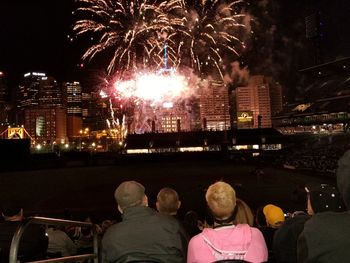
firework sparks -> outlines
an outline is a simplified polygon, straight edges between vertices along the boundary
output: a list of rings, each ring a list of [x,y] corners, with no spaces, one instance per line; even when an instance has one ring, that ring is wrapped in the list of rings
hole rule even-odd
[[[93,59],[97,54],[104,53],[109,59],[107,69],[109,77],[114,79],[108,89],[101,91],[100,95],[105,98],[111,98],[123,109],[128,108],[127,104],[132,104],[141,110],[138,116],[140,127],[135,130],[150,130],[149,120],[162,119],[154,116],[156,107],[167,109],[184,108],[176,105],[180,100],[185,101],[195,94],[198,87],[197,76],[212,76],[223,81],[225,65],[238,57],[245,44],[239,36],[244,36],[249,29],[246,25],[247,17],[243,12],[244,0],[212,0],[197,0],[186,2],[182,0],[161,0],[157,1],[149,0],[77,0],[80,7],[76,10],[78,17],[87,17],[76,22],[73,29],[77,35],[88,35],[97,41],[85,51],[82,59]],[[151,108],[142,109],[147,103]],[[190,69],[191,73],[182,71]],[[115,109],[111,105],[111,112]]]
[[[180,0],[163,1],[139,0],[77,0],[81,7],[77,8],[77,13],[89,17],[89,19],[78,20],[73,28],[77,35],[92,34],[97,43],[88,48],[83,56],[83,59],[91,59],[101,52],[111,52],[111,58],[107,70],[112,75],[116,70],[123,71],[136,71],[140,69],[159,69],[164,63],[163,55],[164,45],[167,42],[168,52],[168,61],[174,69],[181,65],[196,68],[197,72],[210,71],[213,67],[218,70],[222,79],[222,66],[225,55],[229,53],[237,57],[241,50],[245,48],[245,43],[237,36],[243,33],[246,26],[244,20],[245,16],[242,12],[243,0],[231,1],[225,4],[219,0],[194,2],[190,4]]]
[[[107,69],[111,75],[116,69],[121,70],[132,70],[136,71],[140,66],[147,67],[159,67],[162,56],[163,43],[167,34],[173,30],[173,25],[180,23],[179,19],[173,16],[167,15],[182,7],[180,0],[165,1],[158,5],[153,4],[150,0],[123,0],[119,1],[111,0],[78,0],[79,7],[76,13],[89,17],[89,19],[78,20],[75,24],[73,30],[78,35],[88,34],[92,35],[97,39],[97,43],[88,48],[83,56],[83,59],[91,59],[101,52],[113,52]],[[171,61],[175,61],[176,57],[172,54],[174,50],[170,49]]]
[[[246,34],[246,27],[244,18],[247,16],[243,13],[240,13],[242,9],[241,5],[244,4],[244,1],[229,1],[225,4],[220,0],[208,1],[203,1],[199,2],[195,1],[194,5],[189,5],[184,12],[184,28],[182,31],[184,42],[179,51],[180,55],[191,58],[187,62],[190,66],[196,69],[198,73],[209,73],[216,69],[222,81],[223,75],[222,71],[225,57],[230,55],[236,58],[239,56],[241,50],[245,48],[245,43],[241,41],[238,35],[242,34]]]

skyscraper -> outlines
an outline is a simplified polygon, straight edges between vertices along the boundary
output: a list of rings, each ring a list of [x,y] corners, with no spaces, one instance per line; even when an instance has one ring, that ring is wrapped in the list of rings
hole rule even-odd
[[[5,73],[1,71],[0,72],[0,126],[2,126],[7,125],[8,121],[8,114],[9,106],[8,87],[6,83]]]
[[[55,79],[41,72],[30,72],[25,74],[21,84],[19,86],[19,101],[18,105],[19,109],[18,116],[19,116],[17,124],[24,124],[25,128],[36,143],[62,143],[66,141],[66,114],[62,104],[62,99],[60,87]]]
[[[223,82],[214,80],[207,80],[202,83],[203,87],[201,87],[199,100],[200,102],[200,116],[202,123],[202,128],[210,130],[226,130],[230,129],[229,101],[228,91],[227,88]]]
[[[67,136],[70,138],[79,136],[79,131],[83,128],[82,119],[82,88],[79,82],[76,81],[72,82],[67,82],[63,83],[62,88],[64,96],[64,104],[66,108],[67,118]]]
[[[237,123],[237,128],[267,128],[272,127],[271,116],[282,109],[282,96],[281,87],[278,83],[274,82],[272,78],[269,78],[262,75],[251,76],[247,87],[238,87],[236,90]]]
[[[83,123],[84,127],[88,127],[92,130],[103,130],[107,128],[107,124],[106,120],[110,118],[110,109],[108,99],[106,98],[102,99],[98,92],[88,92],[90,93],[82,92],[82,111]]]
[[[19,86],[19,104],[20,108],[24,109],[25,108],[38,106],[41,108],[47,108],[58,107],[62,106],[62,100],[61,91],[57,82],[54,78],[47,76],[46,77],[46,73],[36,72],[30,72],[25,74],[22,82]]]

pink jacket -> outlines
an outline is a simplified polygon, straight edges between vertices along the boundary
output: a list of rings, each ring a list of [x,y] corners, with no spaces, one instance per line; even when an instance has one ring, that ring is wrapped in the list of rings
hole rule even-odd
[[[268,258],[268,252],[264,238],[261,232],[257,229],[245,224],[239,224],[235,226],[227,226],[213,229],[209,228],[205,228],[203,232],[193,237],[189,243],[188,250],[187,263],[207,263],[225,259],[239,259],[254,263],[266,262]]]

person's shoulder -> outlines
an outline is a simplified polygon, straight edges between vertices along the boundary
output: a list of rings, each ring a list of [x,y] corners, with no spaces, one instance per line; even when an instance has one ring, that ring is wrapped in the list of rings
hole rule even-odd
[[[347,212],[326,212],[318,213],[314,215],[307,221],[306,225],[312,225],[325,224],[341,222],[348,222],[349,225],[350,223],[350,214],[347,210]]]
[[[204,227],[203,232],[202,232],[194,236],[190,239],[190,244],[198,244],[196,243],[204,241],[204,236],[209,233],[209,234],[213,231],[215,230],[209,228],[205,228]]]
[[[250,231],[252,234],[252,236],[262,236],[263,234],[259,228],[254,227],[250,226],[247,224],[239,224],[241,225],[237,225],[243,227],[245,231]]]
[[[103,237],[104,239],[110,237],[108,236],[113,236],[119,232],[120,228],[123,228],[123,226],[122,222],[119,222],[114,224],[109,227],[108,228],[104,234]]]

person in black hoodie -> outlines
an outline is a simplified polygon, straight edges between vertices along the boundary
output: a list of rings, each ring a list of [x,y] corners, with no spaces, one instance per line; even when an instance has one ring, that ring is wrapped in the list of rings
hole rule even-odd
[[[350,175],[350,150],[348,150],[338,162],[337,177],[337,182],[338,188],[344,200],[347,211],[343,212],[330,212],[318,213],[306,222],[302,233],[300,234],[297,245],[297,259],[299,263],[308,262],[333,262],[342,263],[349,262],[350,256]]]
[[[297,263],[297,243],[298,237],[302,231],[305,223],[309,218],[315,214],[328,211],[332,211],[337,212],[344,211],[344,205],[339,193],[335,187],[325,184],[308,184],[305,188],[307,196],[307,214],[302,211],[294,212],[291,217],[287,219],[281,228],[277,230],[274,236],[273,247],[276,262],[281,263]]]

